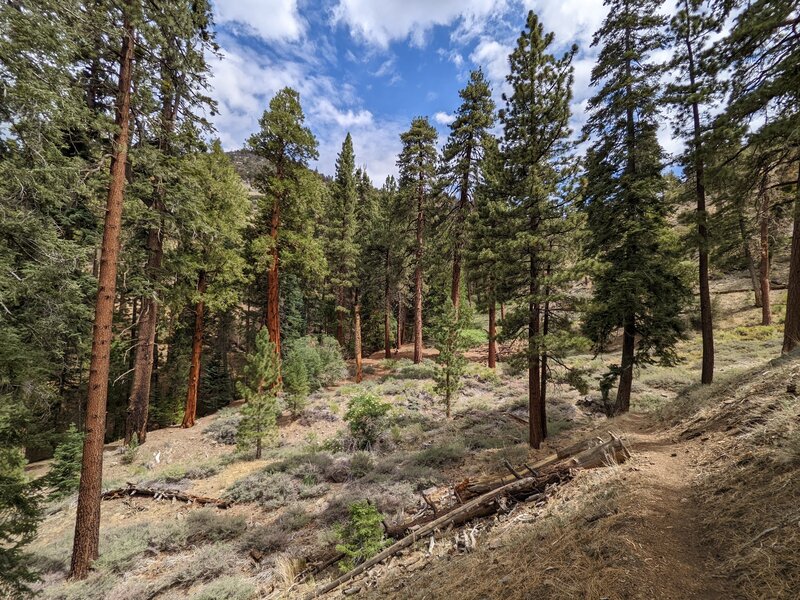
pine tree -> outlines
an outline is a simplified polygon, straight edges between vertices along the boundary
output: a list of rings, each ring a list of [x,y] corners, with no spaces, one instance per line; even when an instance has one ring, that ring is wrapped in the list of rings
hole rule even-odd
[[[345,322],[350,312],[351,291],[354,287],[357,256],[356,235],[356,209],[358,201],[354,151],[351,137],[348,132],[336,161],[336,171],[331,193],[327,227],[329,231],[326,241],[328,261],[332,268],[330,278],[334,293],[336,324],[336,336],[341,346],[345,348]]]
[[[413,206],[412,212],[415,225],[414,262],[414,363],[420,363],[422,359],[423,337],[423,305],[422,301],[423,289],[423,270],[426,210],[432,199],[437,157],[436,143],[437,139],[436,131],[424,116],[413,119],[409,130],[400,136],[403,147],[397,161],[400,174],[400,191],[409,207]]]
[[[548,238],[553,229],[562,219],[560,207],[565,180],[570,178],[571,149],[569,125],[572,78],[571,62],[577,48],[573,47],[559,59],[548,51],[554,40],[553,33],[546,34],[536,15],[529,11],[526,26],[509,58],[510,73],[507,79],[512,93],[503,96],[507,106],[499,113],[503,129],[502,153],[505,161],[504,190],[511,207],[511,242],[507,255],[513,263],[508,272],[511,278],[503,284],[512,289],[527,310],[523,318],[507,319],[503,335],[513,337],[525,327],[527,331],[527,364],[529,375],[529,444],[537,449],[547,434],[545,404],[542,395],[542,356],[544,348],[542,337],[542,308],[547,299],[546,276],[551,259]]]
[[[506,248],[509,240],[508,227],[510,220],[508,197],[505,193],[504,170],[504,161],[496,138],[491,137],[484,143],[485,151],[481,166],[483,182],[476,189],[474,209],[468,221],[468,240],[465,255],[470,281],[475,282],[483,293],[483,303],[488,313],[488,332],[489,342],[487,360],[487,366],[492,369],[496,368],[497,352],[497,304],[503,300],[503,280],[508,278],[505,270],[508,264]]]
[[[181,181],[173,175],[178,168],[175,158],[197,144],[197,137],[187,123],[193,125],[201,119],[194,112],[210,104],[203,92],[209,67],[205,60],[205,52],[214,50],[208,29],[211,6],[206,1],[184,0],[163,4],[145,4],[141,44],[147,47],[148,64],[137,72],[147,72],[149,66],[157,75],[149,91],[145,81],[137,81],[136,88],[140,95],[137,111],[144,112],[152,104],[154,127],[137,146],[137,162],[145,165],[142,180],[151,179],[155,183],[140,195],[146,211],[142,218],[145,262],[143,284],[140,292],[133,376],[126,418],[125,439],[127,444],[135,432],[140,444],[146,441],[148,414],[154,366],[159,361],[155,346],[165,270],[165,241],[167,222],[175,211],[172,200],[181,188]],[[174,226],[178,229],[187,224],[175,219]]]
[[[86,426],[70,576],[76,579],[84,579],[88,574],[90,565],[99,555],[100,501],[107,396],[118,256],[120,248],[120,230],[126,179],[125,172],[130,133],[131,86],[134,49],[134,21],[138,16],[138,7],[132,0],[128,0],[123,9],[124,19],[120,57],[116,111],[116,123],[118,127],[112,146],[111,174],[105,216],[96,302],[86,415]]]
[[[669,65],[677,78],[667,86],[666,101],[676,106],[679,110],[675,125],[676,134],[687,139],[687,148],[682,160],[685,172],[694,180],[696,207],[700,309],[703,354],[702,361],[701,384],[712,384],[714,369],[714,346],[711,299],[709,284],[709,246],[708,215],[706,207],[706,156],[703,137],[708,127],[707,119],[703,113],[704,105],[712,103],[719,90],[719,86],[712,70],[704,59],[709,50],[709,38],[721,28],[723,15],[717,10],[706,11],[707,0],[680,0],[677,14],[670,20],[669,39],[673,54]],[[691,122],[687,129],[686,122],[689,118]]]
[[[276,94],[259,121],[260,131],[252,135],[248,142],[256,154],[266,159],[268,163],[258,175],[257,185],[268,201],[269,223],[269,236],[268,245],[269,259],[266,322],[272,342],[279,356],[281,351],[279,263],[281,252],[279,234],[284,213],[303,208],[291,206],[303,197],[296,193],[303,177],[302,172],[308,161],[317,157],[317,142],[310,130],[303,124],[305,119],[300,103],[299,94],[290,88],[285,88]]]
[[[433,334],[434,344],[439,353],[436,360],[439,366],[435,374],[436,390],[443,398],[446,409],[446,417],[451,418],[451,405],[461,387],[463,375],[468,364],[464,354],[468,347],[463,335],[464,330],[468,327],[471,319],[471,312],[463,309],[457,312],[452,301],[448,297],[443,310],[435,324]]]
[[[269,330],[263,329],[257,333],[255,350],[248,355],[242,373],[243,377],[237,386],[238,390],[245,402],[241,410],[242,417],[237,433],[237,445],[241,450],[255,448],[255,458],[260,460],[263,446],[275,440],[277,435],[276,419],[279,413],[278,396],[280,385],[280,362],[278,353],[270,338]]]
[[[459,92],[462,102],[450,127],[451,131],[442,152],[442,173],[444,187],[457,195],[457,203],[446,211],[452,242],[452,274],[451,297],[456,312],[459,308],[461,285],[462,257],[466,240],[465,233],[465,224],[474,204],[475,191],[482,179],[480,167],[487,136],[494,123],[494,103],[491,97],[491,90],[481,70],[471,71],[469,83]]]
[[[796,0],[756,0],[752,2],[732,2],[733,6],[741,8],[728,35],[719,46],[716,56],[719,62],[718,69],[731,69],[729,103],[724,114],[718,119],[717,126],[743,125],[749,128],[757,115],[766,116],[761,125],[753,128],[746,134],[746,145],[760,147],[756,152],[773,154],[771,162],[776,170],[781,171],[793,164],[795,175],[790,176],[781,187],[788,192],[794,184],[794,217],[784,333],[782,352],[789,352],[800,343],[800,149],[800,91],[797,84],[797,66],[800,53],[800,37],[796,34],[800,21]]]
[[[657,140],[657,100],[659,69],[651,62],[652,54],[664,45],[662,30],[666,20],[657,12],[661,2],[654,0],[613,0],[608,3],[609,14],[593,38],[593,45],[601,47],[597,63],[592,72],[592,85],[599,89],[589,103],[590,115],[584,132],[593,139],[587,154],[585,205],[591,235],[587,247],[598,266],[594,275],[593,301],[586,316],[584,329],[599,349],[604,348],[617,330],[622,326],[623,343],[621,364],[612,366],[612,377],[619,376],[619,386],[615,403],[608,411],[613,415],[629,410],[634,367],[659,359],[667,364],[676,361],[674,347],[683,330],[680,313],[691,296],[678,255],[676,244],[666,223],[667,207],[664,195],[662,152]]]
[[[200,372],[203,343],[205,312],[207,308],[215,313],[220,313],[236,305],[240,299],[239,289],[246,280],[243,252],[243,229],[247,224],[251,207],[245,188],[217,141],[213,144],[211,152],[187,156],[183,161],[185,201],[180,204],[186,224],[191,223],[191,230],[186,232],[182,241],[182,254],[176,262],[179,270],[184,273],[196,274],[197,285],[195,291],[182,290],[178,301],[182,304],[189,295],[195,305],[195,316],[190,369],[182,427],[192,427],[195,421],[200,383]]]

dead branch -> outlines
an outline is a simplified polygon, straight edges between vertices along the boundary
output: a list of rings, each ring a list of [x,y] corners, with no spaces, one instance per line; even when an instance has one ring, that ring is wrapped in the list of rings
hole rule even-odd
[[[190,504],[195,504],[203,506],[208,505],[212,505],[218,508],[225,509],[230,507],[232,502],[228,500],[200,496],[175,490],[170,490],[146,488],[137,487],[129,483],[127,487],[110,490],[103,493],[101,499],[106,500],[133,497],[131,496],[149,497],[157,500],[164,499],[181,501]]]

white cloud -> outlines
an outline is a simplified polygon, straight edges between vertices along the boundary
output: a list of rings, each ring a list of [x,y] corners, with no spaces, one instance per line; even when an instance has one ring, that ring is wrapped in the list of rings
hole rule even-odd
[[[434,114],[434,120],[438,123],[442,125],[449,125],[455,120],[455,116],[441,111]]]
[[[539,16],[545,31],[552,31],[555,35],[555,44],[559,47],[567,46],[574,42],[578,44],[582,50],[587,50],[590,44],[594,33],[600,26],[607,13],[603,0],[524,0],[524,8],[534,10]]]
[[[347,25],[352,35],[368,43],[385,48],[393,41],[409,39],[414,46],[423,47],[426,42],[426,35],[434,25],[448,25],[458,22],[462,37],[474,36],[480,31],[487,17],[493,13],[498,12],[506,5],[504,0],[340,0],[334,11],[334,22]]]
[[[298,13],[297,6],[297,0],[214,0],[216,22],[221,24],[228,23],[238,26],[249,32],[254,33],[265,40],[278,41],[294,41],[302,37],[305,30],[305,23]]]
[[[361,126],[373,124],[373,116],[371,112],[367,110],[352,111],[352,109],[342,110],[338,109],[327,99],[320,99],[312,105],[313,114],[322,122],[335,123],[340,127],[346,128],[356,126]]]
[[[508,57],[512,48],[493,39],[487,38],[482,38],[471,54],[470,59],[476,64],[482,67],[491,81],[497,84],[503,84],[509,71]]]

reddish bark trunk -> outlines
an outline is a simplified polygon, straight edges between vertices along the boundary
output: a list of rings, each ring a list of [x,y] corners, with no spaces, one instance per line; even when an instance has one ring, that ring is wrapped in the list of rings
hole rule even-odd
[[[125,175],[129,140],[130,98],[134,44],[134,29],[130,20],[131,0],[125,4],[122,42],[115,121],[117,128],[112,148],[111,179],[108,192],[99,273],[87,399],[86,424],[79,489],[70,577],[76,579],[85,579],[92,563],[98,556],[103,450],[113,317],[124,192],[126,180]]]
[[[206,273],[200,270],[198,277],[197,290],[200,296],[195,308],[195,321],[187,395],[184,415],[181,427],[186,428],[193,427],[195,423],[200,379],[201,362],[204,327],[204,295],[207,288]]]
[[[404,301],[401,294],[398,294],[398,313],[396,345],[398,352],[404,342],[405,332],[406,310]]]
[[[341,348],[345,348],[344,323],[344,313],[342,309],[344,302],[343,300],[344,292],[343,288],[339,287],[336,293],[336,308],[335,306],[337,326],[336,327],[336,338]]]
[[[759,192],[760,198],[759,220],[760,238],[760,286],[762,302],[762,325],[771,325],[771,320],[770,284],[769,277],[770,273],[769,254],[769,196],[766,189],[767,183],[766,174],[762,179]]]
[[[388,273],[390,258],[389,252],[387,249],[385,269],[386,267],[384,295],[384,344],[385,358],[390,359],[392,355],[391,352],[391,336],[390,332],[391,324],[391,291]]]
[[[793,350],[800,342],[800,161],[798,161],[798,180],[794,205],[793,226],[787,296],[786,310],[782,353],[787,353]]]
[[[488,367],[494,369],[496,366],[496,321],[495,316],[496,312],[495,303],[493,299],[489,305],[489,317],[488,330],[489,338],[488,359],[487,363]]]

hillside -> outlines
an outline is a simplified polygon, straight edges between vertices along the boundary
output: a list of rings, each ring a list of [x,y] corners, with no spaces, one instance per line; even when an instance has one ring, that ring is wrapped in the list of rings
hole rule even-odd
[[[416,366],[402,356],[389,361],[376,357],[365,360],[366,381],[358,385],[347,382],[315,393],[300,419],[281,418],[279,444],[257,461],[236,454],[231,444],[238,416],[236,407],[199,420],[195,428],[154,430],[128,465],[118,443],[107,446],[103,489],[117,488],[128,482],[235,500],[227,511],[135,496],[103,502],[100,560],[85,582],[65,582],[75,509],[75,496],[51,504],[33,547],[35,566],[45,571],[43,597],[70,599],[214,598],[301,597],[338,573],[334,566],[301,584],[293,579],[313,561],[331,554],[351,502],[370,498],[390,523],[408,520],[426,507],[418,491],[503,471],[502,463],[533,462],[578,440],[614,431],[625,438],[633,459],[616,467],[579,472],[544,502],[513,505],[508,513],[439,533],[434,544],[426,539],[332,593],[374,598],[794,598],[800,588],[798,514],[800,442],[796,388],[800,374],[800,356],[769,361],[780,349],[779,329],[748,325],[758,319],[746,293],[720,294],[719,381],[704,389],[690,383],[697,380],[699,342],[694,336],[680,344],[683,365],[645,369],[636,380],[633,413],[612,420],[592,410],[592,400],[558,386],[548,400],[550,438],[541,451],[528,451],[524,425],[508,414],[525,417],[525,377],[502,368],[495,374],[478,363],[483,349],[473,348],[466,384],[448,422],[434,393],[429,362]],[[343,415],[350,398],[367,389],[393,405],[390,425],[372,452],[348,452]],[[574,357],[599,372],[605,357]],[[728,279],[718,284],[733,289],[736,283]],[[783,292],[774,292],[776,308]],[[470,531],[475,543],[465,544]]]

